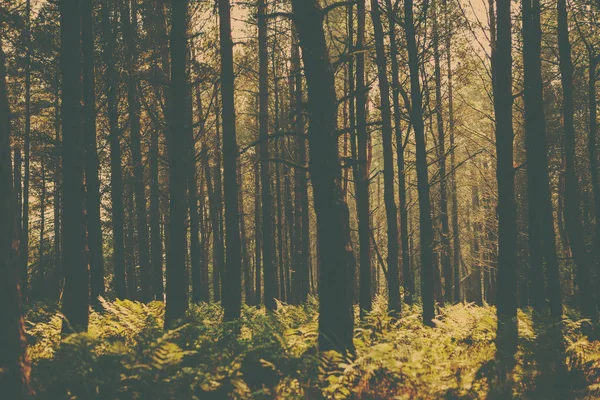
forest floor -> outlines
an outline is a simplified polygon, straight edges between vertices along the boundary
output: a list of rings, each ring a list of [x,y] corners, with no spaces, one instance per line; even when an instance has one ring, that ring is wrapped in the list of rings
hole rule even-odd
[[[191,307],[184,325],[168,332],[163,329],[164,304],[155,302],[148,305],[129,301],[103,302],[104,312],[91,312],[89,333],[69,336],[61,341],[60,331],[62,320],[55,306],[38,305],[27,312],[27,327],[33,364],[32,379],[39,399],[141,399],[145,400],[228,399],[347,399],[465,399],[504,398],[502,388],[511,391],[515,399],[600,399],[600,341],[589,341],[584,333],[589,330],[589,322],[565,317],[560,323],[537,321],[530,313],[519,311],[519,347],[508,379],[499,386],[495,353],[496,320],[494,308],[460,304],[441,308],[434,328],[422,326],[419,306],[404,307],[401,319],[394,321],[385,312],[385,299],[377,297],[373,312],[363,321],[357,322],[355,332],[356,357],[347,360],[335,352],[317,353],[317,302],[313,299],[303,306],[281,305],[275,314],[267,315],[264,310],[244,307],[242,320],[236,325],[222,323],[222,310],[219,305],[203,304]]]

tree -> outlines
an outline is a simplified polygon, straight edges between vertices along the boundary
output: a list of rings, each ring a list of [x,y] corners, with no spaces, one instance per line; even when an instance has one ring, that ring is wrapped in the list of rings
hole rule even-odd
[[[271,177],[269,161],[269,138],[268,134],[269,114],[268,106],[269,102],[268,94],[268,64],[267,41],[268,29],[266,15],[266,0],[258,0],[258,33],[259,55],[259,142],[260,170],[262,219],[261,223],[262,243],[264,283],[264,305],[269,310],[275,310],[278,288],[275,261],[275,248],[273,230],[273,202],[271,190]]]
[[[511,19],[510,0],[496,0],[497,20],[497,32],[495,40],[496,47],[492,49],[494,106],[496,126],[496,152],[497,162],[496,171],[498,187],[498,246],[499,250],[498,261],[498,296],[497,300],[498,334],[497,342],[498,352],[512,356],[516,348],[518,332],[516,322],[517,311],[516,292],[516,270],[517,222],[514,181],[513,152],[513,142],[514,138],[512,112],[513,97],[512,90]]]
[[[592,259],[585,246],[584,231],[580,208],[580,192],[575,164],[576,153],[575,148],[574,108],[573,95],[573,65],[571,55],[571,46],[569,38],[568,15],[566,5],[566,0],[558,0],[557,7],[558,29],[559,64],[561,77],[563,100],[563,113],[565,164],[565,220],[568,239],[577,267],[577,278],[579,289],[581,314],[588,318],[597,319],[597,310],[592,283]]]
[[[81,100],[81,36],[80,5],[78,0],[59,0],[61,38],[62,111],[63,145],[63,251],[65,278],[62,311],[65,317],[62,328],[62,333],[69,333],[73,331],[87,331],[88,325],[89,291],[89,273],[87,255],[86,233],[84,205],[85,193],[83,178],[84,172],[83,132],[80,108]]]
[[[319,349],[353,353],[353,290],[352,286],[355,264],[350,237],[349,214],[348,207],[343,197],[341,165],[338,154],[337,111],[333,71],[329,58],[323,26],[324,12],[316,0],[292,0],[292,7],[301,46],[308,91],[309,139],[310,163],[309,167],[313,184],[315,212],[317,216],[318,239],[320,243],[319,306]]]
[[[423,304],[423,323],[431,324],[434,317],[434,271],[433,242],[433,230],[432,226],[427,157],[425,145],[425,131],[423,119],[423,103],[420,82],[419,62],[414,20],[413,0],[404,0],[405,23],[404,23],[409,61],[409,65],[411,88],[411,119],[414,129],[416,144],[416,157],[417,179],[419,206],[421,265],[421,292]]]
[[[13,190],[11,157],[10,152],[10,110],[7,96],[5,54],[0,40],[0,228],[0,341],[3,345],[3,349],[0,353],[0,389],[7,398],[18,400],[26,399],[33,394],[30,385],[30,363],[27,353],[27,344],[24,326],[19,279],[19,238],[17,227],[19,223],[15,205],[16,197]]]
[[[171,5],[171,18],[172,24],[170,36],[171,76],[171,92],[170,97],[172,106],[167,114],[171,119],[168,123],[170,130],[168,134],[169,179],[170,185],[170,200],[169,229],[167,250],[165,327],[171,327],[176,320],[183,318],[188,307],[188,296],[187,273],[185,261],[186,249],[186,197],[185,193],[187,177],[186,173],[188,157],[185,157],[188,133],[186,113],[187,75],[186,63],[187,45],[187,16],[188,2],[184,0],[172,0]]]
[[[223,155],[224,177],[224,190],[226,245],[226,259],[223,302],[225,320],[231,320],[238,319],[240,315],[241,299],[241,247],[238,197],[237,170],[237,156],[238,152],[236,136],[234,90],[233,51],[233,42],[231,34],[231,8],[229,0],[219,0],[219,20],[221,67],[221,87],[223,114]]]
[[[398,215],[394,192],[394,161],[392,137],[392,130],[389,82],[387,76],[387,63],[385,51],[383,30],[378,0],[371,0],[371,13],[374,29],[379,88],[381,99],[382,139],[384,162],[384,199],[386,211],[388,248],[387,265],[388,299],[388,310],[394,314],[398,314],[401,310],[401,303],[399,281],[399,271],[398,264],[399,258]]]
[[[82,0],[81,5],[81,13],[83,69],[83,93],[84,115],[83,125],[85,149],[86,215],[87,221],[90,275],[91,302],[94,307],[100,307],[98,298],[104,295],[104,269],[100,207],[101,203],[100,194],[100,184],[98,176],[99,168],[96,137],[96,118],[94,56],[93,7],[92,0]]]
[[[541,41],[540,4],[539,0],[522,0],[523,28],[524,94],[525,116],[525,135],[527,156],[529,231],[531,304],[536,311],[541,312],[545,309],[545,297],[543,261],[545,259],[547,267],[551,310],[552,316],[559,318],[562,314],[562,305],[560,281],[556,249],[554,222],[549,182],[543,92],[543,85],[541,73]]]
[[[123,191],[124,190],[121,166],[121,148],[118,115],[118,77],[114,62],[116,42],[110,16],[111,12],[109,4],[103,3],[101,11],[102,15],[103,47],[103,57],[106,68],[106,77],[107,109],[109,129],[109,141],[111,162],[110,166],[111,178],[111,203],[114,253],[113,254],[114,273],[113,284],[116,297],[124,300],[127,296],[126,288],[125,265],[124,228],[125,219],[124,214]]]

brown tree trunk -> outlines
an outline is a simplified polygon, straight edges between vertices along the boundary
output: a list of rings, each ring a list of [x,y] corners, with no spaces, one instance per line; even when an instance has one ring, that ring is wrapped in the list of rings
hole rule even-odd
[[[419,65],[419,59],[416,38],[413,9],[413,0],[404,0],[405,26],[409,59],[409,64],[411,87],[411,120],[414,128],[416,144],[416,162],[420,220],[421,271],[421,290],[423,305],[423,323],[431,324],[435,314],[434,305],[434,294],[433,233],[429,192],[429,186],[427,166],[427,158],[425,140],[425,132],[423,120],[423,104],[420,86]]]
[[[26,45],[25,58],[25,119],[24,142],[24,170],[23,189],[21,201],[22,213],[20,250],[21,266],[21,273],[20,277],[22,301],[27,301],[29,294],[29,220],[30,203],[29,201],[30,183],[30,161],[31,139],[31,54],[32,50],[31,37],[31,0],[26,0],[26,7],[25,36]]]
[[[310,169],[314,193],[314,206],[317,217],[318,239],[320,243],[319,324],[319,350],[334,350],[354,353],[353,334],[354,327],[352,285],[355,263],[350,237],[349,214],[348,207],[343,198],[341,166],[338,153],[337,112],[333,70],[329,58],[323,26],[323,11],[316,0],[293,0],[292,5],[303,56],[309,99],[307,107],[310,118],[309,138],[310,154]]]
[[[0,353],[0,387],[3,395],[8,399],[23,400],[33,395],[30,385],[30,363],[27,353],[27,344],[22,313],[22,308],[18,269],[19,261],[19,237],[17,228],[20,222],[15,202],[16,197],[13,191],[11,158],[10,151],[10,113],[6,83],[5,55],[0,40],[0,341],[3,345],[3,349]]]
[[[83,134],[81,116],[81,28],[79,0],[61,0],[59,4],[61,33],[62,114],[63,140],[63,188],[64,254],[65,284],[62,309],[65,318],[62,328],[63,333],[87,331],[88,325],[89,291],[89,276],[87,252],[84,204],[85,192],[83,177],[85,168],[83,148]]]
[[[236,136],[234,92],[233,43],[231,33],[231,6],[229,0],[220,0],[218,7],[219,13],[220,46],[221,60],[221,85],[223,116],[223,150],[224,184],[226,247],[226,260],[223,303],[225,320],[234,320],[239,318],[241,303],[241,248],[239,226],[239,213],[237,175],[236,171],[238,150]]]

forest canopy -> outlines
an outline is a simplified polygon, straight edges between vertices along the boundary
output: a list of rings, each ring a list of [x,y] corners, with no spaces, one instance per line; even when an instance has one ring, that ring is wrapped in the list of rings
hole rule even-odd
[[[8,399],[147,399],[304,398],[359,399],[600,398],[600,201],[598,103],[600,72],[600,0],[16,0],[0,3],[0,393]]]

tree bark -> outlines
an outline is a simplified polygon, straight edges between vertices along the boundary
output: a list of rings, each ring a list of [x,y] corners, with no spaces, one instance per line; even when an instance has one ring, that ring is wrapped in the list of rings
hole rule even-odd
[[[20,222],[18,216],[12,179],[12,170],[10,150],[10,113],[6,83],[6,77],[5,54],[0,40],[0,228],[0,341],[3,345],[3,349],[0,353],[0,386],[3,395],[10,399],[25,400],[34,394],[30,386],[30,361],[27,354],[27,343],[25,333],[19,279],[19,243],[18,226]]]
[[[499,249],[498,264],[498,297],[497,301],[498,333],[497,340],[498,352],[505,355],[511,355],[515,353],[518,335],[516,321],[517,308],[516,293],[516,274],[517,218],[515,198],[513,156],[513,144],[514,136],[512,122],[512,106],[513,102],[512,85],[511,24],[511,17],[510,0],[496,0],[497,18],[497,32],[495,46],[492,50],[494,104],[496,127],[496,145],[497,161],[496,172],[498,184],[498,245]]]
[[[383,174],[384,178],[384,201],[386,210],[388,251],[387,260],[388,310],[394,314],[399,314],[401,310],[401,304],[399,280],[399,269],[398,265],[399,257],[398,214],[394,193],[394,157],[393,152],[390,92],[387,74],[387,63],[385,51],[383,30],[378,0],[371,0],[371,15],[373,23],[375,36],[376,60],[378,71],[378,80],[381,99],[382,141],[384,164]]]
[[[142,160],[141,143],[140,109],[138,87],[137,67],[136,63],[137,51],[136,46],[138,25],[137,20],[137,0],[125,0],[122,12],[123,35],[125,44],[125,60],[127,75],[127,94],[131,152],[133,168],[135,199],[136,225],[138,235],[140,271],[141,301],[146,302],[151,301],[153,296],[151,284],[152,274],[150,263],[149,242],[144,175],[144,165]]]
[[[317,217],[318,239],[320,243],[319,324],[319,347],[322,351],[334,349],[343,352],[354,353],[353,332],[354,327],[352,285],[355,263],[350,237],[349,214],[348,207],[343,198],[341,165],[338,154],[337,112],[333,70],[329,58],[323,26],[323,11],[316,0],[292,0],[292,7],[303,56],[309,99],[307,107],[310,118],[309,138],[310,154],[310,169],[314,193],[314,206]]]
[[[418,197],[419,201],[420,225],[421,269],[421,290],[423,305],[423,323],[430,325],[434,317],[434,280],[433,233],[430,201],[424,126],[423,119],[423,104],[420,86],[419,63],[413,12],[413,0],[404,0],[405,24],[409,61],[411,88],[411,120],[414,128],[416,144],[416,158]]]
[[[25,56],[25,119],[24,142],[24,170],[23,189],[21,201],[22,211],[21,236],[20,244],[21,270],[20,283],[21,281],[21,295],[23,301],[27,301],[29,294],[29,220],[30,203],[29,201],[30,183],[30,161],[31,139],[31,54],[32,50],[31,37],[31,0],[26,0],[26,7],[25,36],[26,45]]]
[[[231,6],[229,0],[220,0],[218,7],[219,15],[220,48],[221,58],[221,86],[223,117],[223,150],[224,184],[226,247],[226,260],[223,303],[225,320],[234,320],[240,318],[241,296],[241,248],[239,226],[239,213],[237,175],[236,171],[238,150],[236,136],[234,90],[233,45],[231,33]]]
[[[566,0],[558,0],[557,10],[558,14],[558,29],[559,63],[562,85],[565,158],[566,162],[565,169],[565,220],[569,243],[577,266],[577,278],[579,287],[580,305],[580,311],[584,317],[597,320],[597,310],[592,282],[592,259],[585,246],[584,230],[580,208],[580,190],[575,166],[576,146],[574,123],[573,78],[573,66],[571,56],[571,47],[569,37],[568,17],[566,5]]]
[[[63,334],[88,330],[89,289],[89,276],[84,205],[85,191],[83,179],[84,171],[84,148],[81,115],[81,35],[80,6],[78,0],[59,0],[61,38],[62,111],[63,143],[63,196],[64,244],[63,248],[65,275],[65,284],[62,309],[65,318],[62,328]]]
[[[96,137],[96,121],[94,51],[93,10],[92,0],[82,0],[81,5],[82,51],[83,61],[83,110],[84,120],[83,124],[85,151],[86,209],[90,271],[91,304],[97,310],[101,308],[98,298],[105,295],[104,283],[104,263],[102,251],[102,234],[100,208],[101,200],[100,193],[99,166]]]
[[[168,111],[170,129],[167,141],[168,145],[170,196],[170,206],[167,253],[165,329],[171,328],[176,321],[184,317],[188,307],[188,296],[187,271],[185,262],[186,250],[186,183],[187,157],[183,156],[186,152],[187,121],[186,115],[187,81],[186,56],[187,48],[187,16],[188,0],[171,0],[171,17],[172,25],[170,37],[171,73],[171,89],[170,96],[172,108]]]

